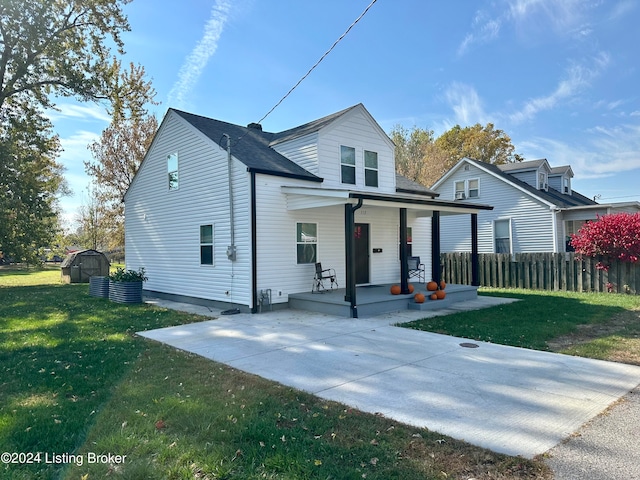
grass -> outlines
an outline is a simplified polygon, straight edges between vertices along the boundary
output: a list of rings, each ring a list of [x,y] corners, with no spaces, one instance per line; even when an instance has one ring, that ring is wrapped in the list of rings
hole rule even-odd
[[[541,350],[549,350],[607,360],[620,361],[640,365],[640,296],[617,294],[558,292],[522,290],[483,289],[482,295],[517,298],[517,302],[487,309],[458,313],[454,315],[428,318],[403,324],[404,327],[446,334],[484,341]]]
[[[501,455],[422,429],[411,427],[313,396],[135,336],[136,331],[198,321],[197,316],[142,305],[126,306],[88,296],[88,285],[59,285],[59,272],[0,270],[0,451],[52,454],[72,454],[84,460],[79,464],[0,464],[0,479],[90,479],[107,477],[130,479],[419,479],[470,478],[497,479],[550,478],[549,469],[540,461],[532,461]],[[127,455],[125,461],[88,464],[89,454]]]

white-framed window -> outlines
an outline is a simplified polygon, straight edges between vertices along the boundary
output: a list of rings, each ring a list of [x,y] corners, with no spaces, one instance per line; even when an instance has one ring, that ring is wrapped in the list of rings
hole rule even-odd
[[[341,182],[345,184],[356,184],[356,173],[355,148],[346,146],[340,146],[341,164]]]
[[[494,241],[495,253],[512,253],[511,244],[511,219],[500,219],[494,221]]]
[[[317,246],[318,242],[317,231],[318,233],[317,223],[303,222],[298,222],[296,225],[296,240],[297,264],[313,264],[317,262]]]
[[[214,265],[214,251],[213,247],[214,241],[214,231],[213,224],[208,224],[204,225],[200,225],[200,265]]]
[[[539,172],[538,179],[538,189],[541,190],[547,190],[548,187],[547,182],[547,177],[546,173],[542,172]]]
[[[454,181],[454,198],[457,200],[463,200],[469,198],[480,198],[480,184],[479,179],[469,179],[467,180]]]
[[[367,186],[374,187],[378,187],[378,156],[377,152],[375,152],[364,150],[364,162],[365,184]]]
[[[570,179],[567,177],[563,177],[563,192],[566,194],[570,194]]]
[[[178,153],[172,153],[167,156],[168,185],[168,190],[176,190],[179,188],[178,165]]]

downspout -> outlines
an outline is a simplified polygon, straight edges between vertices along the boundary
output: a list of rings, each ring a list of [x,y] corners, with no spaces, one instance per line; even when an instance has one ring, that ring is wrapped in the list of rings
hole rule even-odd
[[[232,166],[231,143],[231,137],[226,133],[222,135],[227,139],[228,180],[229,196],[230,235],[230,244],[227,248],[226,255],[231,262],[231,284],[230,288],[231,298],[231,303],[233,306],[233,291],[234,269],[234,263],[236,259],[236,249],[234,237],[234,231],[235,227],[234,218],[233,188],[232,183]],[[220,313],[223,315],[231,315],[240,313],[239,308],[230,308],[232,309],[225,310]]]
[[[345,204],[345,251],[346,283],[346,290],[345,301],[350,302],[350,314],[351,318],[358,318],[356,295],[355,256],[354,248],[355,244],[353,239],[354,235],[354,225],[355,211],[362,207],[364,199],[360,198],[355,206],[349,204]]]
[[[257,289],[257,236],[256,232],[257,214],[256,185],[256,174],[252,170],[250,173],[251,205],[251,250],[251,260],[252,268],[251,266],[252,282],[252,306],[251,313],[257,313],[258,294]]]
[[[553,253],[558,253],[558,224],[557,226],[558,218],[558,214],[561,210],[556,207],[551,207],[551,211],[553,216],[552,221],[553,248]]]

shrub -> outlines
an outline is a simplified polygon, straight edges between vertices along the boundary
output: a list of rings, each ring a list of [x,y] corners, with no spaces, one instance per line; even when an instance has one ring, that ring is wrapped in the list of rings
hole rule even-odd
[[[108,276],[109,280],[116,282],[143,282],[149,279],[145,276],[145,272],[144,268],[140,268],[138,271],[132,270],[125,270],[119,267],[116,271]]]
[[[593,257],[602,257],[602,261],[599,261],[596,267],[603,270],[608,270],[612,261],[618,260],[623,262],[634,263],[638,262],[640,258],[640,214],[621,213],[598,216],[598,220],[584,224],[577,234],[571,236],[571,244],[580,258],[584,256]]]

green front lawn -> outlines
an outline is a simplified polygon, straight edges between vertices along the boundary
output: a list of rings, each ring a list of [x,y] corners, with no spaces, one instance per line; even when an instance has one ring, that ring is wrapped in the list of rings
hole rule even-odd
[[[640,364],[640,296],[617,294],[593,293],[552,292],[528,290],[481,289],[481,295],[516,298],[520,301],[486,309],[459,313],[452,315],[428,318],[403,324],[404,327],[446,334],[489,342],[541,350],[552,350],[595,358]],[[568,340],[558,344],[560,348],[552,348],[560,338]]]
[[[501,455],[422,429],[406,426],[380,416],[366,414],[337,403],[323,401],[310,395],[135,336],[137,331],[202,320],[196,316],[142,305],[124,306],[88,296],[88,285],[59,285],[59,271],[16,271],[0,270],[0,452],[40,453],[40,460],[30,464],[0,463],[0,479],[87,479],[103,478],[152,479],[396,479],[490,478],[495,479],[550,478],[549,469],[540,461],[532,461]],[[111,462],[87,464],[90,454],[112,455]],[[66,454],[79,462],[66,464],[45,463]]]

